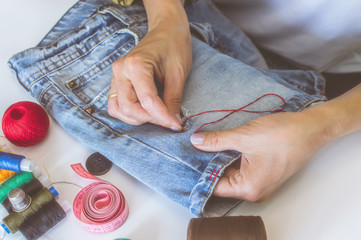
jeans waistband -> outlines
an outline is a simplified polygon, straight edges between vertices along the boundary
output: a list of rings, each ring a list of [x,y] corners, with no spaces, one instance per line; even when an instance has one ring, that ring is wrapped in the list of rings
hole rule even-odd
[[[28,49],[13,56],[12,59],[24,59],[24,61],[9,61],[9,67],[15,71],[22,86],[29,91],[30,89],[39,79],[47,74],[60,69],[70,63],[79,59],[83,56],[90,53],[93,48],[105,41],[120,30],[129,33],[134,39],[136,45],[145,34],[146,16],[143,6],[137,5],[121,9],[110,3],[109,5],[97,4],[91,4],[92,0],[83,1],[76,3],[62,18],[36,47]],[[83,11],[92,15],[88,18],[84,18]],[[17,72],[17,68],[27,68],[27,71]],[[73,21],[79,24],[75,29],[73,24],[68,23]],[[32,62],[25,61],[31,57]],[[72,33],[77,33],[75,39]],[[74,21],[74,16],[78,16]]]

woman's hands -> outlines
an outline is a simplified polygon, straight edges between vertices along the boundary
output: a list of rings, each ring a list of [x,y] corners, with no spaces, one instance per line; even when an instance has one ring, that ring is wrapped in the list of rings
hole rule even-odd
[[[119,119],[129,124],[138,125],[148,122],[166,127],[176,131],[181,131],[181,125],[179,115],[184,85],[190,70],[192,59],[192,45],[190,32],[188,22],[182,5],[179,0],[167,0],[157,6],[158,0],[153,0],[153,4],[148,1],[144,1],[148,16],[149,30],[145,37],[125,56],[114,63],[113,68],[113,76],[110,93],[118,95],[109,99],[108,106],[108,111],[110,115]],[[164,87],[163,100],[158,95],[154,80],[164,83]]]
[[[329,142],[330,138],[328,133],[322,122],[314,116],[305,111],[297,113],[278,113],[264,116],[254,120],[245,125],[230,130],[192,135],[191,141],[196,148],[205,151],[213,151],[234,150],[242,152],[242,156],[241,161],[228,167],[216,186],[214,192],[216,196],[236,198],[251,201],[257,201],[261,202],[267,200],[287,179],[298,171],[311,157],[316,151]]]

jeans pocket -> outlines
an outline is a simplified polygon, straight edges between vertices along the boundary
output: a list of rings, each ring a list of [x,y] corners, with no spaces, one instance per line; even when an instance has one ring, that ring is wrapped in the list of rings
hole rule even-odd
[[[52,71],[47,74],[47,79],[62,93],[82,109],[86,109],[90,113],[97,111],[97,108],[105,106],[107,101],[106,97],[111,84],[112,68],[112,64],[117,60],[129,52],[139,41],[142,36],[136,28],[145,19],[140,15],[132,15],[132,19],[119,9],[113,7],[109,7],[104,9],[100,9],[95,15],[90,18],[78,29],[68,33],[66,37],[61,39],[61,45],[66,45],[69,38],[70,44],[60,52],[57,48],[57,45],[54,46],[54,53],[46,63],[51,65],[56,61],[63,63],[56,67],[55,71]]]

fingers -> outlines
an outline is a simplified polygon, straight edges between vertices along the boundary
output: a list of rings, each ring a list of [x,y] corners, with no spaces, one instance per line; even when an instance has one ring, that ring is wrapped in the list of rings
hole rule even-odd
[[[137,98],[133,88],[129,82],[130,81],[120,81],[117,85],[120,89],[124,89],[120,94],[118,90],[116,97],[109,98],[108,103],[108,113],[112,116],[121,120],[129,124],[135,125],[139,125],[150,121],[151,117],[141,106]],[[112,88],[111,92],[115,92]],[[113,87],[117,89],[119,88]]]
[[[163,98],[165,106],[166,106],[170,113],[176,115],[180,113],[180,109],[185,81],[185,74],[180,66],[177,66],[180,64],[173,64],[171,69],[170,67],[168,71],[167,70],[166,79],[164,83],[164,94]]]
[[[222,197],[233,198],[252,202],[256,202],[261,203],[267,201],[271,197],[271,193],[265,192],[264,193],[264,189],[251,183],[244,180],[241,172],[237,168],[238,176],[234,175],[230,177],[221,177],[214,189],[213,193],[215,196]]]
[[[126,60],[126,67],[123,60],[117,62],[113,66],[114,78],[112,81],[112,92],[116,91],[118,93],[117,97],[110,98],[108,104],[108,111],[110,115],[119,119],[129,124],[138,125],[149,122],[169,128],[175,131],[181,131],[181,124],[175,114],[170,113],[167,108],[158,95],[156,87],[155,88],[153,69],[152,65],[138,59],[140,58],[131,57]]]
[[[138,44],[127,54],[113,64],[114,81],[112,82],[111,93],[117,93],[118,97],[109,99],[109,113],[123,121],[130,124],[141,124],[146,122],[150,122],[177,131],[181,131],[182,127],[178,117],[185,79],[189,72],[191,66],[192,56],[192,43],[189,28],[176,28],[167,22],[158,25],[150,30]],[[164,87],[163,100],[158,96],[158,92],[155,83],[155,79],[164,82]],[[176,26],[183,26],[183,23],[176,22]]]
[[[254,202],[261,202],[267,199],[270,195],[264,188],[260,183],[258,174],[251,169],[253,168],[249,165],[245,156],[243,154],[241,161],[241,167],[239,168],[232,166],[228,167],[223,175],[219,180],[213,192],[214,196],[233,198]]]
[[[232,150],[236,150],[241,152],[242,138],[242,134],[239,133],[239,130],[235,129],[231,129],[231,130],[211,132],[207,133],[196,133],[191,136],[190,140],[194,147],[200,150],[205,151],[213,152],[217,151]]]
[[[177,118],[176,115],[169,112],[166,106],[158,95],[158,93],[154,82],[153,71],[149,69],[142,69],[135,73],[133,77],[138,80],[133,82],[134,89],[139,100],[140,104],[145,111],[148,112],[151,117],[153,123],[169,128],[175,131],[181,131],[181,124]]]
[[[236,168],[231,167],[230,166],[222,177],[221,177],[216,186],[213,193],[215,196],[224,197],[229,197],[233,198],[238,197],[239,193],[237,193],[239,190],[239,185],[241,185],[241,183],[240,170]]]

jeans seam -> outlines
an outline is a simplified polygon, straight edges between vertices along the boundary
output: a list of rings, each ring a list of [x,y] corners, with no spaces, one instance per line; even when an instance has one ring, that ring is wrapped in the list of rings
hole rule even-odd
[[[93,106],[94,105],[108,92],[109,92],[110,88],[111,87],[107,87],[107,90],[102,93],[100,97],[99,98],[98,96],[96,101],[93,101],[97,98],[94,98],[90,103],[85,105],[84,108],[88,108]],[[108,56],[114,53],[115,52],[116,52],[119,50],[115,51],[108,55]],[[127,50],[127,52],[131,49],[129,48],[125,49]],[[75,96],[77,96],[73,91],[72,91]],[[131,41],[130,39],[127,43],[131,42]],[[101,70],[101,71],[105,70],[105,68]],[[110,65],[106,67],[107,69]],[[98,74],[100,72],[99,70]],[[82,101],[81,98],[80,100]],[[87,82],[86,80],[85,82]]]
[[[59,94],[60,96],[61,94],[57,91],[56,91],[55,87],[54,90],[55,88],[55,92],[51,95],[48,96],[50,97],[46,97],[48,98],[41,101],[41,102],[39,101],[41,104],[42,105],[46,108],[48,104],[46,104],[50,102],[50,99]],[[50,86],[49,91],[53,88],[52,86]]]
[[[109,131],[113,134],[117,136],[123,136],[124,134],[117,132],[119,131],[114,130],[106,124],[100,121],[95,118],[90,114],[89,114],[84,110],[78,106],[78,105],[74,103],[69,99],[68,99],[66,95],[64,95],[60,89],[55,85],[46,77],[44,77],[44,80],[48,82],[48,84],[49,84],[56,89],[57,92],[69,103],[75,107],[81,112],[85,114],[93,120],[95,121],[106,128]]]
[[[108,102],[106,100],[105,103],[104,103],[100,106],[95,109],[93,113],[93,114],[97,112],[101,109],[106,105],[107,105]],[[107,92],[109,92],[110,88],[109,88]],[[98,101],[101,99],[100,97]]]
[[[310,72],[312,76],[313,76],[315,81],[314,80],[314,85],[313,87],[317,92],[322,91],[321,94],[324,95],[325,93],[324,85],[325,84],[320,84],[320,81],[324,82],[325,81],[323,77],[322,76],[322,75],[318,77],[314,71],[307,71]],[[319,73],[318,75],[320,75]],[[321,86],[323,85],[323,87]]]
[[[297,109],[296,108],[295,112],[299,112],[306,108],[307,106],[313,103],[313,102],[326,100],[326,98],[324,97],[317,97],[319,98],[314,98],[306,102],[301,106]]]
[[[205,197],[204,197],[200,207],[199,212],[202,213],[202,208],[204,207],[205,201],[208,198],[212,188],[212,186],[217,182],[213,181],[212,180],[211,186],[210,184],[209,189]],[[224,167],[227,164],[231,161],[238,157],[239,156],[234,156],[236,157],[233,157],[223,164],[221,166],[219,169],[221,171]]]
[[[41,100],[44,96],[44,95],[53,87],[50,85],[44,89],[39,96],[38,101],[39,99],[39,103]]]
[[[123,17],[123,16],[122,12],[118,12],[118,9],[113,7],[110,7],[105,9],[101,11],[103,12],[107,12],[114,16],[113,17],[117,18],[129,27],[131,27],[138,23],[136,22],[139,21],[141,19],[142,22],[145,18],[143,16],[139,16],[139,14],[136,15],[137,18],[134,18],[130,16],[126,16],[132,21],[130,22],[126,21]]]
[[[50,47],[54,45],[67,36],[83,27],[86,23],[94,18],[100,14],[96,13],[98,14],[95,14],[91,17],[90,17],[85,21],[77,28],[63,35],[54,42],[46,46],[46,47]],[[27,49],[24,50],[14,55],[13,55],[12,59],[13,58],[19,55],[32,49],[43,49],[44,47],[45,46],[41,46],[39,47],[34,47]],[[49,34],[51,32],[50,30]]]
[[[63,92],[46,77],[43,79],[49,83],[47,84],[49,84],[57,90],[65,100],[85,114],[93,120],[103,126],[109,131],[113,134],[118,135],[116,136],[121,136],[125,135],[131,139],[140,143],[147,146],[147,147],[152,149],[178,162],[180,162],[186,165],[192,169],[194,169],[192,167],[177,159],[149,145],[127,134],[121,133],[117,132],[119,131],[114,130],[109,126],[101,121],[97,119],[90,114],[89,114],[84,110],[67,98],[67,96],[63,94]]]
[[[189,24],[191,31],[192,34],[192,30],[199,34],[202,39],[198,39],[204,42],[208,45],[210,45],[209,39],[207,37],[201,29],[199,29],[199,27],[195,24],[201,24],[203,23],[191,22]],[[197,36],[193,36],[196,37],[197,39]]]
[[[124,46],[129,44],[132,40],[133,41],[135,40],[131,38],[131,39],[127,41],[121,46],[112,52],[104,58],[103,59],[100,63],[87,70],[87,71],[82,73],[70,80],[65,82],[65,84],[69,89],[73,90],[85,83],[87,82],[93,77],[100,72],[104,70],[110,66],[111,64],[104,68],[103,68],[96,72],[86,80],[79,80],[79,86],[78,86],[74,88],[69,87],[69,83],[81,78],[88,74],[88,73],[96,68],[96,66],[100,66],[101,65],[108,60],[110,60],[113,56],[114,55],[125,50],[126,50],[126,54],[129,50],[129,48],[124,47]]]
[[[93,49],[96,47],[102,42],[108,38],[114,35],[115,33],[116,32],[122,29],[123,28],[120,28],[115,30],[105,37],[98,41],[93,40],[95,43],[91,48],[82,54],[77,50],[66,56],[70,56],[76,53],[77,51],[80,55],[79,56],[74,58],[59,66],[54,69],[51,70],[32,80],[29,83],[29,89],[33,84],[35,82],[42,77],[51,72],[55,71],[72,62],[87,54]],[[56,61],[56,62],[46,66],[47,67],[42,68],[33,74],[34,75],[35,75],[44,70],[48,67],[52,65],[54,65],[60,61],[62,60],[60,60]],[[89,42],[88,44],[90,44]]]
[[[126,134],[126,136],[127,136],[131,139],[140,143],[143,145],[147,146],[148,148],[152,149],[157,152],[161,154],[162,155],[164,155],[171,159],[173,159],[175,161],[183,164],[191,169],[196,171],[199,172],[196,168],[195,170],[192,166],[190,166],[184,162],[179,160],[176,158],[156,148],[153,148],[155,147],[148,145],[150,144],[145,143],[142,141],[138,139],[133,137],[133,136]]]
[[[43,43],[53,31],[54,28],[58,26],[71,11],[80,3],[77,2],[75,3],[68,9],[51,29],[46,34],[40,41],[37,46]]]
[[[102,98],[109,92],[110,88],[109,85],[108,87],[103,89],[104,90],[105,90],[99,97],[95,97],[90,103],[84,106],[84,109],[86,109],[90,108],[96,104],[96,103],[100,101],[101,97]]]

